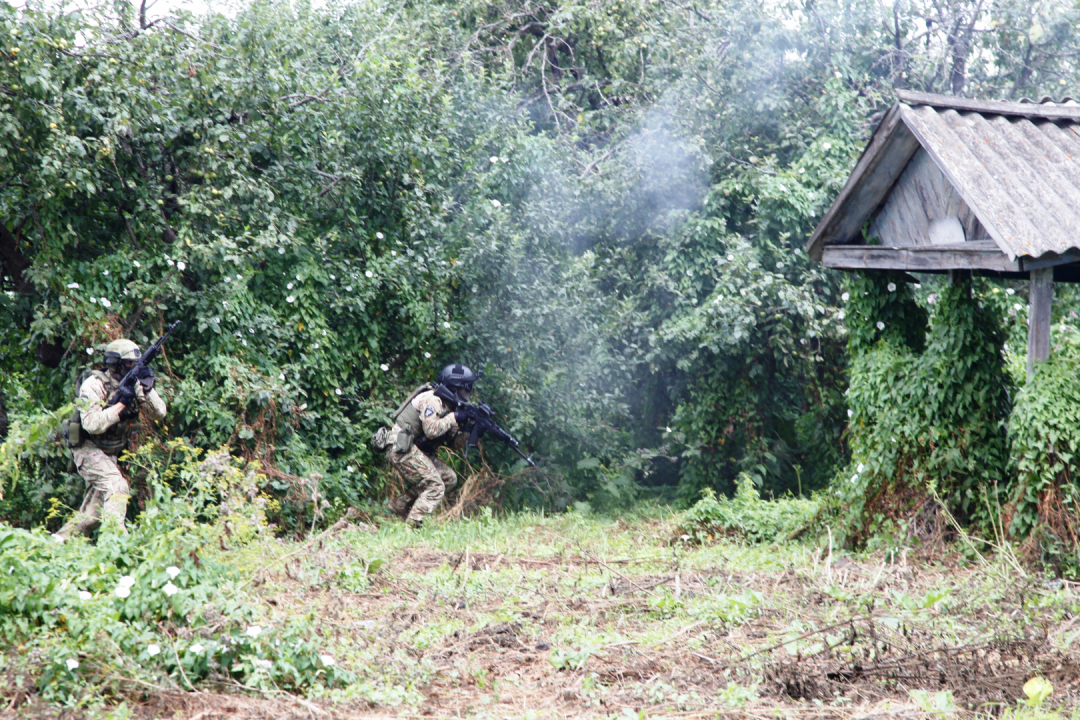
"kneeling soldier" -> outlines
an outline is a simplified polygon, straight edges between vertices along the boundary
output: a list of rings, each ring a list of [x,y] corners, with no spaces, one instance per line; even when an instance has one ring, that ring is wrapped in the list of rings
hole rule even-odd
[[[468,368],[459,364],[444,367],[437,382],[453,394],[437,395],[430,384],[419,387],[394,415],[394,424],[387,436],[386,456],[390,464],[397,469],[412,486],[404,494],[390,502],[390,508],[414,527],[420,527],[425,516],[433,512],[441,502],[446,492],[457,485],[457,477],[453,470],[436,456],[437,447],[453,444],[461,434],[466,422],[464,414],[456,405],[468,402],[478,376]]]

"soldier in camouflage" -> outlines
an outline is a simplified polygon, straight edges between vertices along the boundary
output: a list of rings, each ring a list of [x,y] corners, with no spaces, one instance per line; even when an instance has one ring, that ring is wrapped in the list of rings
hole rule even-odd
[[[74,464],[86,483],[86,491],[80,510],[57,534],[61,539],[75,533],[89,534],[102,523],[103,516],[115,520],[121,531],[126,532],[125,520],[129,491],[128,483],[119,470],[117,458],[127,447],[131,434],[135,431],[140,409],[145,408],[150,419],[161,420],[166,416],[166,405],[154,387],[155,378],[149,367],[144,368],[133,389],[118,387],[124,376],[136,363],[141,353],[137,345],[130,340],[120,339],[106,345],[104,366],[82,374],[77,390],[77,413],[72,422],[76,429],[69,437]],[[116,404],[107,404],[116,395]]]
[[[453,445],[461,436],[467,419],[455,403],[436,395],[431,384],[417,389],[395,414],[395,423],[387,435],[386,457],[390,464],[399,471],[411,486],[404,494],[389,503],[391,510],[403,518],[411,527],[419,527],[425,517],[437,508],[447,491],[456,486],[457,477],[454,471],[436,456],[436,450],[442,445]],[[438,383],[451,390],[459,402],[468,402],[478,375],[461,364],[446,366],[440,374]]]

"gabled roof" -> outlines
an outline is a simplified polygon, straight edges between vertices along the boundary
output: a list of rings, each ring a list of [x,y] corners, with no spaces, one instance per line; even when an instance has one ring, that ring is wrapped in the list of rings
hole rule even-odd
[[[1047,103],[1012,103],[973,100],[897,90],[899,102],[890,109],[872,137],[850,177],[807,243],[807,252],[819,261],[825,245],[861,243],[862,225],[876,213],[915,152],[921,145],[960,195],[998,246],[1011,260],[1019,256],[1038,257],[1048,252],[1064,253],[1080,246],[1080,105]]]

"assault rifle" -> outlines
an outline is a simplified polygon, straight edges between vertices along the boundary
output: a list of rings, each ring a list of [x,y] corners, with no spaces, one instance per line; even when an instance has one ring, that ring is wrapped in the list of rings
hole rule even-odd
[[[125,375],[120,382],[119,387],[108,403],[108,407],[117,404],[121,389],[126,388],[133,390],[134,383],[138,380],[141,373],[160,353],[163,345],[180,323],[179,319],[169,326],[164,335],[151,345],[137,360],[135,365]]]
[[[466,446],[466,455],[470,447],[478,447],[479,437],[488,432],[510,447],[533,468],[537,467],[534,461],[520,450],[519,443],[510,433],[503,429],[494,421],[495,413],[487,404],[481,402],[476,404],[461,402],[451,390],[442,385],[437,385],[432,389],[438,398],[457,404],[455,409],[463,411],[465,415],[472,423]]]

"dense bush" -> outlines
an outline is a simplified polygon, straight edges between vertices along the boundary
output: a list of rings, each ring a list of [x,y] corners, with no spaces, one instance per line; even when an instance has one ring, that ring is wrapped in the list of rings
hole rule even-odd
[[[842,506],[844,524],[855,541],[865,541],[871,534],[905,532],[904,523],[936,494],[963,523],[975,521],[988,527],[992,521],[985,493],[1006,475],[1009,453],[1005,427],[1011,408],[1012,381],[1006,370],[1000,315],[992,303],[983,303],[970,282],[961,281],[945,285],[929,296],[934,311],[927,328],[927,312],[915,302],[912,288],[899,277],[870,272],[850,279],[847,293],[852,359],[851,382],[849,392],[852,464],[838,475],[834,491]]]
[[[1014,539],[1025,540],[1029,556],[1059,575],[1065,573],[1074,577],[1080,574],[1080,488],[1078,480],[1080,441],[1080,337],[1074,327],[1062,324],[1054,327],[1055,344],[1049,361],[1038,365],[1033,380],[1020,391],[1009,424],[1014,477],[1014,487],[1003,486],[998,494],[1002,502],[1007,502],[1003,527]]]
[[[454,358],[487,372],[482,388],[509,428],[544,459],[551,482],[596,505],[625,505],[647,488],[691,501],[705,487],[732,493],[739,473],[749,473],[764,492],[822,488],[847,455],[843,396],[847,363],[837,280],[797,251],[846,176],[896,86],[990,96],[1041,95],[1076,74],[1075,7],[1054,6],[1033,14],[1025,4],[949,5],[945,21],[931,7],[815,2],[813,15],[742,0],[684,5],[650,2],[468,2],[457,3],[292,5],[254,1],[229,15],[141,17],[130,2],[59,13],[44,5],[0,6],[0,366],[0,407],[23,419],[69,402],[74,378],[102,342],[123,333],[145,344],[171,319],[184,319],[158,370],[171,410],[158,439],[178,438],[257,460],[278,498],[301,497],[299,478],[322,474],[321,490],[340,508],[380,493],[378,463],[365,440],[402,395]],[[0,517],[24,525],[44,521],[48,494],[75,504],[81,488],[60,447],[23,454],[36,481],[8,493]],[[310,502],[281,508],[282,524],[308,527]],[[486,454],[499,469],[512,470],[515,457],[488,443]],[[986,28],[962,41],[942,28],[969,26],[978,17]],[[524,490],[516,502],[542,501]]]

